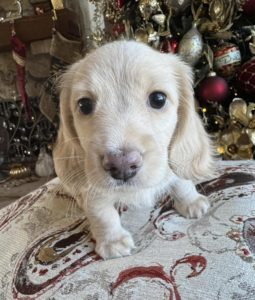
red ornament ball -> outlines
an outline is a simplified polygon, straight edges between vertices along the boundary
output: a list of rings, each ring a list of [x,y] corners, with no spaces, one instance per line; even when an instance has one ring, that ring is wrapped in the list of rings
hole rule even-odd
[[[229,92],[229,87],[226,81],[222,77],[216,76],[216,73],[212,72],[210,72],[207,78],[206,78],[202,81],[198,90],[198,97],[201,102],[210,102],[219,103],[224,101],[227,99]]]
[[[164,40],[161,45],[160,50],[162,52],[167,53],[171,52],[173,53],[177,53],[178,47],[178,41],[176,39],[172,38],[168,38]]]
[[[238,73],[237,78],[239,86],[242,90],[246,92],[255,96],[255,56],[248,61],[242,65]]]
[[[116,7],[119,9],[121,9],[124,5],[125,4],[125,0],[116,0],[116,3],[115,1],[116,5],[115,3]]]
[[[125,27],[123,23],[115,23],[112,28],[112,31],[114,35],[115,36],[117,37],[125,31]]]
[[[250,17],[248,16],[255,16],[255,1],[253,0],[246,0],[245,3],[244,2],[242,9],[243,7],[243,12],[246,16]]]

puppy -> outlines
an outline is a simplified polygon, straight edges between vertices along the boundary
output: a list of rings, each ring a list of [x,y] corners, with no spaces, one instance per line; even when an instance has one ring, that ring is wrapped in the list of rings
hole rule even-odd
[[[120,202],[129,205],[152,205],[157,199],[170,191],[175,201],[175,206],[179,213],[186,217],[193,218],[201,217],[209,208],[209,203],[206,197],[198,193],[192,181],[208,177],[212,174],[213,157],[209,139],[195,110],[193,94],[191,69],[175,55],[161,53],[141,43],[130,41],[120,41],[111,43],[97,49],[75,64],[63,75],[60,96],[60,127],[56,144],[54,148],[54,157],[56,172],[67,191],[75,197],[79,206],[85,211],[90,223],[92,235],[96,241],[96,252],[104,259],[129,255],[134,245],[131,234],[123,228],[115,205]]]

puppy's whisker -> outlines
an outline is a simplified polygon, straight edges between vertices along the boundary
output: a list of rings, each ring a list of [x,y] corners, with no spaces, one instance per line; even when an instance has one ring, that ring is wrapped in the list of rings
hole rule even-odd
[[[70,159],[79,158],[84,158],[81,160],[79,159],[79,161],[83,161],[85,160],[84,157],[85,156],[68,156],[64,157],[54,157],[54,160],[61,160]]]
[[[63,141],[59,142],[58,140],[58,145],[62,145],[61,146],[64,144],[68,143],[68,144],[73,141],[78,140],[78,141],[82,140],[86,140],[86,138],[82,137],[75,137],[71,138],[67,138]]]

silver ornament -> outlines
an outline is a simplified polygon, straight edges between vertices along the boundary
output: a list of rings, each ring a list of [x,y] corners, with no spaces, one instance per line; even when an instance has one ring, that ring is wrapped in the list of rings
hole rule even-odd
[[[203,48],[203,42],[202,37],[198,30],[197,29],[196,24],[194,23],[189,31],[185,34],[180,42],[178,50],[178,52],[183,59],[185,61],[191,65],[192,66],[194,66],[199,60],[202,54]]]
[[[152,15],[152,20],[159,25],[162,26],[164,25],[166,18],[167,17],[163,14],[157,14],[153,16]]]

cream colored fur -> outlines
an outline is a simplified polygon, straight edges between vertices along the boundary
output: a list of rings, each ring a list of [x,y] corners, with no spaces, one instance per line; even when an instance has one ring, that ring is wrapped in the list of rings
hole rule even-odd
[[[121,41],[108,44],[92,52],[72,66],[65,74],[62,79],[60,101],[61,122],[57,141],[54,150],[54,158],[56,171],[64,186],[75,198],[79,206],[83,208],[91,224],[91,230],[96,242],[96,252],[104,258],[129,255],[134,245],[131,234],[121,226],[120,218],[114,206],[119,202],[136,206],[152,205],[156,199],[171,190],[176,202],[176,209],[186,217],[199,217],[209,209],[208,199],[197,192],[192,181],[210,177],[213,172],[212,148],[209,139],[195,110],[193,94],[191,69],[176,56],[172,54],[162,54],[141,43]],[[134,178],[130,179],[127,184],[119,185],[116,180],[109,176],[102,167],[102,158],[107,151],[126,148],[137,149],[143,156],[143,166]],[[151,108],[148,103],[148,95],[154,91],[163,91],[167,96],[167,104],[160,110]],[[76,102],[83,97],[88,97],[94,100],[95,109],[91,115],[81,115]]]

